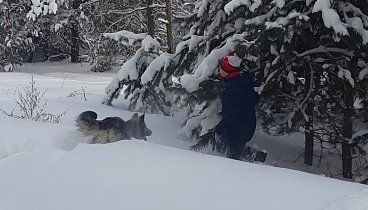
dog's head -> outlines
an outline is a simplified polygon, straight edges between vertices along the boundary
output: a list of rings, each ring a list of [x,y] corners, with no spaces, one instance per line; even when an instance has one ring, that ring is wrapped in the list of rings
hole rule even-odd
[[[152,131],[151,130],[147,128],[145,121],[145,114],[144,114],[140,116],[139,117],[137,113],[135,113],[130,120],[127,121],[127,132],[133,137],[137,139],[148,141],[146,137],[151,135],[152,133]]]

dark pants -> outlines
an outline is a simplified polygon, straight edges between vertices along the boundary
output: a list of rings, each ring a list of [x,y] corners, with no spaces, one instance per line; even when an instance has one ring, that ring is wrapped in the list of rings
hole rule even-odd
[[[233,127],[226,127],[223,122],[222,120],[217,126],[216,128],[216,132],[220,137],[220,141],[217,143],[221,143],[221,146],[217,148],[222,148],[222,145],[226,145],[227,149],[226,154],[228,158],[239,160],[241,159],[243,152],[247,142],[249,142],[252,138],[254,134],[255,130],[255,122],[254,125],[242,125],[235,128]]]
[[[246,141],[242,141],[234,142],[230,141],[229,144],[229,149],[227,153],[227,157],[232,159],[239,160],[241,159],[243,151],[247,142]]]

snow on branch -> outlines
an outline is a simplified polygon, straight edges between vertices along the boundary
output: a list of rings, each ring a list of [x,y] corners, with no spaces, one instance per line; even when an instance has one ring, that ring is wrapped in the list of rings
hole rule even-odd
[[[161,68],[164,68],[164,71],[168,68],[173,57],[173,54],[165,53],[163,53],[157,58],[153,60],[142,75],[141,78],[141,84],[145,85],[146,84],[153,80],[155,74],[161,70]]]
[[[220,109],[220,101],[217,99],[209,104],[209,106],[200,114],[189,119],[188,120],[186,124],[183,128],[184,133],[185,135],[188,139],[192,138],[193,132],[194,130],[200,126],[202,127],[201,132],[199,136],[205,135],[207,133],[212,129],[219,123],[221,119],[218,114],[218,113]]]
[[[368,75],[368,66],[366,67],[360,71],[359,76],[358,75],[359,80],[363,80],[366,75]]]
[[[297,55],[297,57],[304,57],[308,55],[320,53],[325,53],[329,52],[336,53],[340,53],[350,57],[353,57],[354,55],[354,53],[345,49],[335,48],[328,47],[321,45],[319,47],[308,50],[302,53]]]
[[[333,28],[334,32],[338,34],[345,35],[349,35],[349,34],[343,22],[342,23],[338,14],[335,10],[331,8],[331,4],[330,0],[317,0],[314,6],[312,11],[313,13],[318,12],[322,12],[322,18],[326,27],[329,28]]]
[[[276,5],[277,5],[280,9],[284,7],[285,3],[285,0],[275,0]]]
[[[55,1],[56,0],[41,0],[43,1],[37,0],[32,0],[31,10],[26,14],[27,19],[35,21],[37,16],[51,14],[56,14],[58,7]]]
[[[122,65],[118,73],[118,78],[120,81],[127,80],[137,80],[138,78],[138,68],[137,70],[138,61],[141,56],[143,52],[143,50],[142,48],[138,50],[134,56],[133,56],[127,61]]]
[[[348,2],[339,2],[339,7],[345,12],[352,12],[354,16],[358,16],[362,19],[365,26],[366,27],[368,27],[368,16],[363,13],[360,9],[356,7],[352,4]]]
[[[140,45],[142,41],[147,35],[147,33],[142,33],[136,34],[132,32],[124,30],[113,33],[106,33],[102,35],[106,38],[112,39],[116,41],[118,41],[127,46],[135,46]]]
[[[196,91],[198,88],[200,83],[210,77],[218,66],[218,63],[219,59],[226,55],[228,52],[234,50],[234,48],[236,44],[239,40],[244,40],[244,39],[243,35],[237,34],[235,34],[235,35],[227,40],[226,44],[222,47],[221,48],[212,50],[210,54],[206,57],[203,60],[195,70],[193,75],[189,74],[185,74],[181,77],[180,78],[180,82],[183,87],[190,93]]]
[[[353,17],[351,18],[345,13],[351,11],[347,9],[347,5],[346,7],[343,3],[340,3],[340,8],[343,8],[344,18],[347,24],[351,27],[355,29],[362,37],[363,44],[367,44],[368,42],[368,31],[364,29],[364,25],[362,19],[359,17]]]
[[[208,0],[202,0],[201,2],[200,0],[198,4],[196,4],[195,9],[195,10],[199,11],[197,13],[197,17],[199,18],[203,16],[204,13],[208,10],[207,7],[208,9],[208,4],[209,4]]]
[[[177,54],[183,50],[185,48],[189,47],[189,51],[190,53],[193,49],[198,48],[199,45],[204,41],[206,37],[205,36],[201,36],[193,35],[189,39],[185,41],[181,41],[177,46],[175,52],[175,54]]]
[[[149,35],[147,35],[142,41],[142,45],[145,52],[156,51],[160,48],[160,44],[157,40],[153,38]]]
[[[295,18],[304,19],[306,22],[309,18],[308,16],[295,11],[291,11],[286,17],[280,17],[274,22],[266,22],[265,24],[267,29],[274,28],[280,28],[289,24],[290,20]]]
[[[234,11],[237,8],[244,5],[245,6],[247,6],[251,12],[254,12],[262,3],[262,1],[260,0],[232,0],[224,6],[224,10],[228,15]]]
[[[338,65],[339,72],[338,73],[338,77],[342,79],[345,78],[347,80],[348,80],[352,87],[354,87],[354,80],[351,75],[351,72],[349,70],[345,69]]]
[[[226,19],[226,15],[222,10],[218,10],[214,19],[208,27],[208,29],[205,34],[205,35],[210,36],[214,36],[212,35],[218,32],[218,28],[222,22],[224,22]]]
[[[265,23],[265,21],[273,16],[277,10],[277,6],[273,7],[267,14],[262,15],[246,20],[244,24],[247,25],[255,24],[256,25],[261,25]]]
[[[138,70],[142,64],[143,63],[150,63],[150,59],[154,59],[143,55],[146,51],[146,53],[152,52],[153,54],[158,53],[158,50],[160,46],[159,42],[151,37],[151,36],[147,35],[142,41],[142,45],[140,49],[127,61],[123,64],[118,73],[118,78],[120,81],[127,80],[137,80],[139,76]]]

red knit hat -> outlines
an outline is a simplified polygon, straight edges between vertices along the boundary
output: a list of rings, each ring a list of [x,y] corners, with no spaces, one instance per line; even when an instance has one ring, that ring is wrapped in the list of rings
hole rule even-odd
[[[220,66],[225,72],[232,73],[240,71],[238,69],[239,65],[240,67],[241,60],[234,52],[230,52],[230,53],[222,58],[219,63]]]

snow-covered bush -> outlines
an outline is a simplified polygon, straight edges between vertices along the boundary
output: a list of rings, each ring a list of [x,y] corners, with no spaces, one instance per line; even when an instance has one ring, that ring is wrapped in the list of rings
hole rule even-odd
[[[46,91],[42,91],[38,90],[37,85],[36,87],[35,81],[32,76],[32,79],[28,86],[23,87],[22,90],[17,90],[18,98],[14,99],[18,110],[13,109],[12,111],[8,112],[6,110],[0,109],[3,114],[10,117],[20,119],[30,119],[36,121],[56,123],[60,123],[61,119],[65,115],[67,110],[60,114],[54,114],[47,112],[47,102],[44,98]]]

